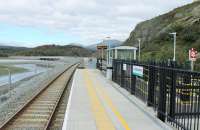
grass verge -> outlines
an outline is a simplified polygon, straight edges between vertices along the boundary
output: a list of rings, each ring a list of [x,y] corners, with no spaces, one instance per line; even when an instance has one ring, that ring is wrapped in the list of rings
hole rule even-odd
[[[11,72],[13,74],[26,72],[29,70],[22,68],[9,65],[0,65],[0,76],[8,75],[8,71],[5,69],[8,68]]]

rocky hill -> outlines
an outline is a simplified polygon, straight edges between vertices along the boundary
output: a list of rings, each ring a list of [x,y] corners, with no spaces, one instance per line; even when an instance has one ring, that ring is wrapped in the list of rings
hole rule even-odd
[[[180,7],[166,14],[162,15],[159,16],[147,21],[140,23],[136,26],[135,30],[132,31],[129,38],[125,41],[124,45],[127,45],[138,46],[138,42],[137,39],[141,37],[142,43],[142,58],[143,60],[152,59],[156,59],[160,60],[171,59],[173,58],[173,38],[169,33],[173,32],[177,32],[177,57],[178,61],[183,62],[187,61],[188,57],[188,50],[193,47],[200,51],[200,1],[198,1],[191,4]]]

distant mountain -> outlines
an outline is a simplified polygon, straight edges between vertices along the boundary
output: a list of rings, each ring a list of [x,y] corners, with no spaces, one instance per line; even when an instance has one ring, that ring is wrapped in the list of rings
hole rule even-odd
[[[0,49],[11,49],[20,50],[29,49],[25,47],[19,47],[13,46],[1,45],[0,44]]]
[[[29,48],[21,47],[8,46],[4,45],[0,45],[0,57],[6,57],[14,54],[20,51],[25,51],[29,50]]]
[[[116,40],[104,40],[104,42],[99,43],[87,46],[85,48],[95,51],[98,45],[109,45],[109,43],[111,48],[115,47],[120,46],[123,42]]]
[[[74,46],[85,47],[81,44],[77,43],[69,43],[71,44],[67,44],[70,45]]]
[[[40,46],[33,48],[18,47],[10,46],[0,46],[0,57],[15,56],[17,55],[22,56],[76,56],[80,57],[91,56],[93,52],[92,51],[87,49],[83,47],[81,47],[77,45],[67,45],[63,46],[55,45],[43,45],[45,46]]]
[[[92,51],[79,46],[69,45],[62,46],[56,45],[43,45],[45,46],[40,46],[30,49],[31,50],[20,51],[16,53],[15,54],[15,55],[26,56],[70,56],[85,57],[90,56],[92,55]]]

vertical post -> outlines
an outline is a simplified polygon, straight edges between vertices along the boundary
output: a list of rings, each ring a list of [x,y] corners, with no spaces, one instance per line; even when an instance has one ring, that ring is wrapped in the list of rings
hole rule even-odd
[[[124,87],[124,77],[123,64],[123,60],[121,60],[121,87]]]
[[[138,61],[140,61],[141,48],[141,39],[138,39],[139,43],[139,54]]]
[[[37,64],[35,64],[35,74],[37,74]]]
[[[176,74],[175,70],[171,69],[171,84],[170,99],[170,106],[169,115],[170,119],[174,119],[175,117],[175,112],[176,98]],[[175,67],[175,63],[173,63],[172,65],[173,69]]]
[[[168,33],[172,35],[173,35],[174,41],[174,55],[173,60],[175,63],[176,59],[176,34],[178,33],[174,32],[172,33]]]
[[[135,49],[134,52],[134,60],[138,59],[136,57],[137,54]]]
[[[115,73],[114,70],[115,72],[115,66],[114,61],[113,59],[112,68],[112,81],[114,81],[114,77]]]
[[[113,63],[112,75],[112,79],[115,83],[116,81],[116,65],[115,60],[114,58]]]
[[[114,49],[115,53],[115,59],[119,58],[118,57],[117,54],[118,56],[117,51],[117,49]]]
[[[101,52],[101,59],[103,59],[104,55],[104,51],[102,47]]]
[[[8,78],[9,90],[9,96],[11,99],[11,93],[12,85],[11,87],[12,83],[11,79],[12,81],[11,77],[11,73],[10,69],[6,68],[4,69],[7,70],[8,74]]]
[[[195,61],[191,60],[191,71],[194,71],[194,62]]]
[[[166,83],[165,70],[164,68],[160,68],[159,71],[159,77],[160,81],[159,85],[160,89],[159,96],[158,107],[157,116],[161,121],[165,122],[166,112]]]
[[[103,59],[101,59],[100,68],[101,72],[103,69]]]
[[[151,66],[150,64],[149,68],[148,83],[148,95],[147,104],[148,106],[152,106],[154,101],[154,94],[155,80],[155,71],[154,66]]]
[[[176,61],[176,33],[174,33],[174,57],[173,61]]]
[[[107,58],[106,62],[107,60],[107,68],[109,65],[109,50],[107,48],[107,54],[106,52]]]
[[[49,81],[50,78],[49,75],[50,77],[49,73],[50,69],[49,71],[49,63],[47,58],[47,77]]]
[[[11,83],[11,72],[8,68],[9,78],[9,82],[10,94],[10,98],[11,96],[11,88],[12,90]]]
[[[131,64],[131,94],[135,94],[136,82],[136,77],[137,76],[133,75],[133,64]]]

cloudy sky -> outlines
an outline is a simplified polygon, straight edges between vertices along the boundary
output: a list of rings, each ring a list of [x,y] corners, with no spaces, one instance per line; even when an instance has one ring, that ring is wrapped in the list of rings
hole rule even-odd
[[[79,43],[85,45],[96,43],[109,36],[113,39],[124,40],[128,37],[131,31],[133,30],[137,23],[172,10],[172,9],[191,2],[193,0],[0,0],[0,44],[14,45],[31,47],[44,44],[54,43],[63,45],[69,43]]]

